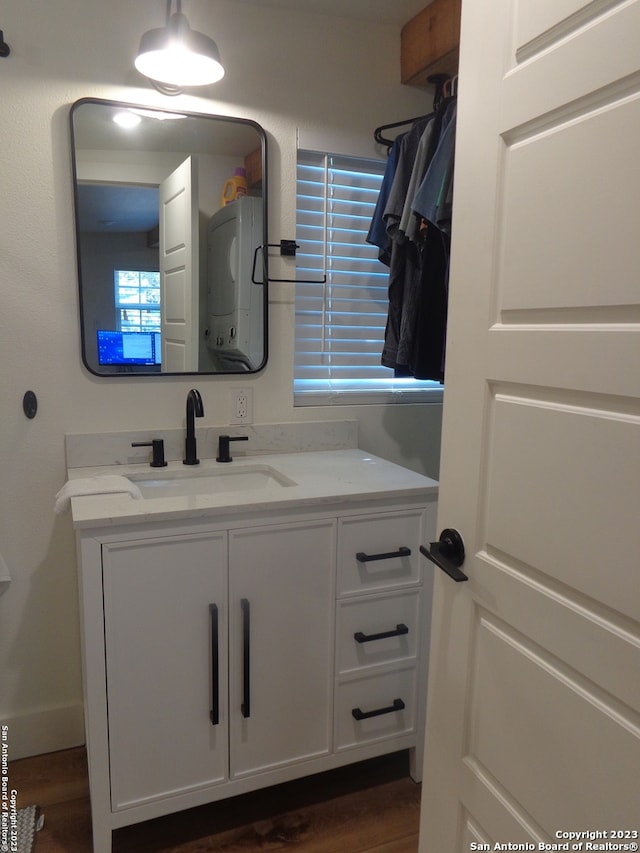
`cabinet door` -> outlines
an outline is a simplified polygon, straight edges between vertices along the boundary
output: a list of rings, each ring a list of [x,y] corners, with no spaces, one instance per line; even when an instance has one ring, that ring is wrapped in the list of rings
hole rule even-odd
[[[236,531],[229,534],[230,632],[230,775],[235,778],[328,754],[331,748],[335,551],[335,522],[331,519],[278,527],[263,527]]]
[[[227,628],[226,533],[147,540],[103,546],[103,572],[112,810],[117,810],[204,788],[222,782],[227,778],[226,691]]]

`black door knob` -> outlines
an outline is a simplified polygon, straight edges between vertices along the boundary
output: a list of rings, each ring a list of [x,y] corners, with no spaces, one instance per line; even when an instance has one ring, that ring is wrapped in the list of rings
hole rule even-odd
[[[465,553],[463,540],[459,532],[452,528],[447,528],[441,532],[438,542],[431,542],[428,548],[420,546],[420,552],[441,569],[455,581],[459,582],[468,581],[468,576],[459,569],[464,562]]]

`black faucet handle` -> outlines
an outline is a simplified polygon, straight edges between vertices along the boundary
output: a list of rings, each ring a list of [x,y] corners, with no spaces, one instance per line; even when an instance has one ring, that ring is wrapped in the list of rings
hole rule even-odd
[[[152,447],[152,460],[149,465],[152,467],[166,467],[168,463],[165,461],[164,452],[164,443],[163,439],[153,439],[148,442],[132,442],[131,447]]]
[[[230,448],[229,443],[232,441],[248,441],[248,436],[238,436],[220,435],[219,437],[217,462],[222,463],[227,463],[232,461],[232,457],[230,455]]]

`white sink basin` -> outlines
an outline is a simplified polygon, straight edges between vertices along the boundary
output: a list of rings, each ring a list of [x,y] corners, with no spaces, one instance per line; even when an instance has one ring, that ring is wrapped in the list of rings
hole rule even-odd
[[[270,466],[257,464],[235,468],[222,465],[218,468],[185,468],[161,473],[150,472],[128,475],[128,479],[137,485],[145,499],[211,494],[249,490],[276,489],[298,485],[293,481]]]

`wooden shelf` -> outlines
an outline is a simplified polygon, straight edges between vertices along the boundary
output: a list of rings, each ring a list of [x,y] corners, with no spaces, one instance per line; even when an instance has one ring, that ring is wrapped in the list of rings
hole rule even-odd
[[[244,163],[247,175],[247,183],[250,188],[259,188],[262,184],[262,148],[260,147],[245,156]]]
[[[424,9],[404,26],[401,33],[401,83],[411,85],[428,86],[428,76],[437,73],[456,74],[458,65],[460,32],[461,0],[436,0]]]

